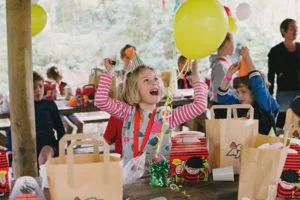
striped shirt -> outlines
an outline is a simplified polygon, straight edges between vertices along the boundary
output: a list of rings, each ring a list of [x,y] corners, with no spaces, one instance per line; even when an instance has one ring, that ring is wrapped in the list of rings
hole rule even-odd
[[[207,106],[207,97],[208,93],[207,86],[204,82],[193,82],[194,94],[194,99],[193,103],[188,104],[180,106],[168,113],[167,120],[170,126],[173,128],[189,120],[193,119],[204,112]],[[106,74],[102,74],[99,83],[98,88],[96,94],[96,106],[102,110],[108,112],[113,116],[125,121],[127,120],[129,115],[135,107],[121,101],[115,100],[110,98],[108,94],[112,79],[111,75]]]

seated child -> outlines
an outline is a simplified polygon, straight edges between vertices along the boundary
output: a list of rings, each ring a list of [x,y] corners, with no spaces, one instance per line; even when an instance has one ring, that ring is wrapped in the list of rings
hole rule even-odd
[[[58,95],[63,96],[72,96],[71,91],[67,91],[67,87],[69,87],[70,88],[68,84],[66,82],[62,81],[62,73],[60,69],[56,66],[51,66],[47,71],[47,78],[52,81],[56,83],[57,85],[57,89]],[[71,94],[66,94],[69,92]]]
[[[260,72],[256,70],[251,58],[247,47],[241,47],[240,53],[245,59],[247,63],[249,69],[249,73],[247,76],[237,77],[233,80],[233,86],[237,93],[237,96],[228,93],[228,86],[232,78],[232,75],[240,69],[238,63],[232,64],[228,70],[225,77],[222,82],[217,95],[218,101],[219,103],[224,105],[237,104],[251,104],[254,109],[254,118],[259,120],[259,133],[266,135],[270,132],[272,127],[276,131],[275,120],[279,111],[279,106],[275,99],[271,96],[268,90]]]
[[[65,96],[66,98],[72,96],[72,91],[71,93],[70,87],[67,83],[62,81],[62,77],[63,78],[61,70],[56,66],[51,66],[47,71],[47,78],[55,82],[57,86],[57,90],[58,96]],[[83,132],[83,128],[84,122],[80,119],[76,113],[74,113],[68,116],[61,115],[61,117],[67,133],[71,133],[73,132],[73,128],[72,124],[75,124],[77,127],[77,131],[78,133],[82,133]],[[68,87],[69,89],[69,90],[67,89]]]
[[[148,165],[156,155],[156,152],[159,152],[158,156],[168,158],[170,149],[170,132],[172,128],[186,121],[194,118],[202,113],[206,109],[207,103],[207,95],[208,91],[205,83],[199,81],[199,77],[197,73],[187,78],[192,81],[194,92],[194,102],[177,108],[170,111],[164,111],[164,107],[156,107],[156,104],[161,100],[163,88],[162,82],[153,68],[143,65],[139,66],[132,71],[127,73],[123,91],[123,98],[127,103],[109,98],[109,90],[112,79],[112,75],[114,72],[114,68],[112,64],[112,59],[106,58],[104,62],[108,74],[102,74],[96,94],[96,104],[99,108],[124,121],[122,134],[123,152],[124,166],[132,159],[137,157],[146,152],[146,165]],[[163,127],[162,119],[164,112],[167,112],[167,124]]]
[[[194,69],[190,69],[190,63],[188,63],[186,67],[185,65],[187,60],[183,55],[179,56],[179,57],[177,62],[178,66],[177,74],[179,74],[181,71],[182,73],[180,77],[177,81],[178,90],[179,89],[185,89],[192,88],[192,84],[191,83],[187,78],[187,76],[189,76],[195,71],[197,74],[197,61],[194,61],[192,65],[192,68]],[[183,71],[182,71],[184,67],[185,66],[185,70]],[[187,70],[189,71],[186,71]]]
[[[109,96],[112,98],[117,99],[124,101],[124,100],[121,96],[121,94],[125,77],[126,72],[130,71],[132,62],[132,58],[129,58],[126,54],[126,50],[130,48],[137,49],[133,45],[127,44],[120,50],[120,57],[123,62],[123,66],[122,70],[118,71],[115,71],[115,75],[113,81],[111,85]],[[115,153],[122,155],[122,134],[123,120],[121,120],[111,115],[108,121],[106,129],[103,135],[104,138],[108,144],[115,144]]]
[[[58,109],[54,101],[52,100],[43,99],[44,89],[44,79],[37,72],[33,72],[34,92],[35,121],[36,131],[36,145],[38,160],[39,165],[43,165],[49,158],[58,155],[58,141],[62,138],[65,133],[64,127],[60,117]],[[11,136],[10,129],[7,136],[8,151],[11,151]]]
[[[107,143],[111,145],[112,144],[114,143],[115,144],[115,148],[114,152],[119,154],[122,155],[122,134],[123,120],[120,120],[120,119],[113,116],[110,116],[110,117],[108,121],[106,129],[103,136]]]

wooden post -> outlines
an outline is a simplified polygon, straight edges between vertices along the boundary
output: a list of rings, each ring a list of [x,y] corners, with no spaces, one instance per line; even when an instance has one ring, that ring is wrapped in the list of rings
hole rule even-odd
[[[30,176],[37,177],[37,171],[36,146],[35,125],[34,108],[33,85],[32,60],[31,31],[31,0],[7,0],[6,3],[7,35],[8,57],[9,92],[10,98],[10,117],[12,129],[12,141],[14,177],[17,178],[21,176]]]

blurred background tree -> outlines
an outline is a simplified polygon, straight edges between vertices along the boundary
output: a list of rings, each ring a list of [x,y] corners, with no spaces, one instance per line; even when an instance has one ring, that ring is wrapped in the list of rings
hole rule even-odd
[[[48,22],[44,30],[32,39],[32,55],[33,69],[38,71],[45,77],[46,69],[53,64],[57,64],[62,68],[64,78],[73,88],[87,83],[91,68],[96,67],[104,68],[102,62],[105,57],[112,57],[117,59],[117,67],[120,68],[122,64],[119,57],[119,51],[127,43],[136,45],[138,54],[145,64],[152,66],[161,71],[165,71],[175,67],[177,57],[179,53],[174,44],[173,33],[173,19],[177,0],[81,0],[39,0],[38,4],[46,10],[48,17]],[[279,30],[279,26],[282,20],[289,17],[300,21],[300,0],[263,0],[259,1],[249,0],[245,1],[251,6],[251,16],[245,21],[237,21],[238,29],[235,34],[236,42],[249,47],[253,58],[258,68],[267,73],[267,55],[270,48],[282,40]],[[0,41],[0,91],[8,91],[6,24],[5,1],[0,1],[0,30],[1,34]],[[243,2],[236,0],[224,0],[220,2],[231,9],[232,14],[236,19],[236,7]],[[209,68],[208,58],[202,58],[200,62],[199,71]],[[207,72],[203,75],[208,76]]]

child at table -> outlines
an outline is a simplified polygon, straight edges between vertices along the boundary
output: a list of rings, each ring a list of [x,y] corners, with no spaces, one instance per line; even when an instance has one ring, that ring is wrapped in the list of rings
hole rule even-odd
[[[56,66],[51,66],[47,71],[47,78],[55,83],[56,83],[57,87],[56,86],[57,90],[58,96],[70,97],[72,96],[72,92],[70,87],[66,82],[62,81],[62,77],[63,78],[61,70]]]
[[[36,145],[38,160],[39,165],[43,165],[51,157],[58,156],[58,141],[62,138],[65,133],[64,127],[60,117],[58,109],[54,101],[52,100],[43,99],[44,91],[44,80],[42,76],[36,72],[33,72],[34,94],[35,121],[36,131]],[[8,151],[11,151],[11,134],[9,130],[7,136]]]
[[[275,120],[279,111],[279,106],[275,99],[271,96],[266,85],[266,82],[262,76],[261,72],[257,71],[251,59],[249,51],[247,47],[241,47],[240,53],[245,59],[247,63],[249,70],[249,74],[246,76],[236,77],[233,81],[233,86],[237,93],[237,96],[228,93],[228,87],[234,73],[238,71],[239,67],[238,63],[232,64],[228,70],[225,77],[222,82],[221,86],[219,88],[217,96],[219,103],[224,105],[237,104],[251,104],[254,109],[254,118],[259,120],[259,133],[266,135],[270,132],[271,128],[276,131]]]
[[[198,73],[198,65],[197,60],[190,62],[186,64],[187,58],[182,55],[181,54],[178,58],[177,63],[178,67],[177,71],[177,75],[179,75],[180,71],[182,73],[177,81],[177,88],[180,89],[185,89],[192,88],[192,84],[191,83],[186,77],[192,75],[192,73]],[[185,67],[185,69],[183,72],[183,68]],[[185,66],[186,65],[188,66]],[[193,67],[190,67],[191,66]]]
[[[61,70],[56,66],[51,66],[47,71],[47,78],[52,81],[56,83],[58,96],[62,96],[66,98],[67,100],[67,98],[72,96],[72,92],[70,87],[66,82],[62,81],[62,77],[63,78]],[[61,115],[61,118],[62,120],[67,133],[72,133],[73,131],[73,126],[76,125],[78,134],[83,132],[83,128],[84,122],[80,119],[76,113],[74,113],[68,116]]]
[[[132,60],[132,58],[128,57],[126,54],[126,50],[130,48],[132,48],[136,51],[136,47],[132,45],[128,44],[126,44],[120,51],[120,58],[121,58],[123,62],[123,66],[122,70],[118,71],[115,71],[115,76],[113,77],[117,80],[113,81],[112,85],[110,89],[111,90],[110,97],[124,101],[124,100],[121,96],[121,92],[122,90],[126,72],[130,71]],[[111,115],[108,121],[106,129],[103,135],[104,138],[108,144],[115,144],[115,153],[122,154],[122,134],[123,120],[121,120]]]
[[[127,73],[123,90],[123,97],[127,103],[109,98],[108,93],[114,71],[111,58],[105,58],[104,63],[107,70],[107,74],[102,74],[96,94],[96,104],[101,110],[105,111],[118,118],[124,120],[122,136],[124,165],[126,165],[130,160],[139,156],[146,151],[146,162],[151,162],[152,158],[156,155],[156,150],[159,150],[159,156],[169,158],[170,133],[170,129],[186,121],[194,118],[202,113],[206,109],[207,103],[207,87],[205,83],[199,81],[199,77],[197,73],[187,78],[192,81],[195,93],[193,103],[178,107],[167,113],[167,124],[163,127],[162,119],[164,112],[164,107],[156,107],[156,104],[161,100],[163,88],[161,81],[153,68],[143,65],[139,66],[132,71]],[[161,134],[164,134],[161,141]],[[160,149],[157,149],[160,142]],[[161,133],[162,129],[165,132]]]

